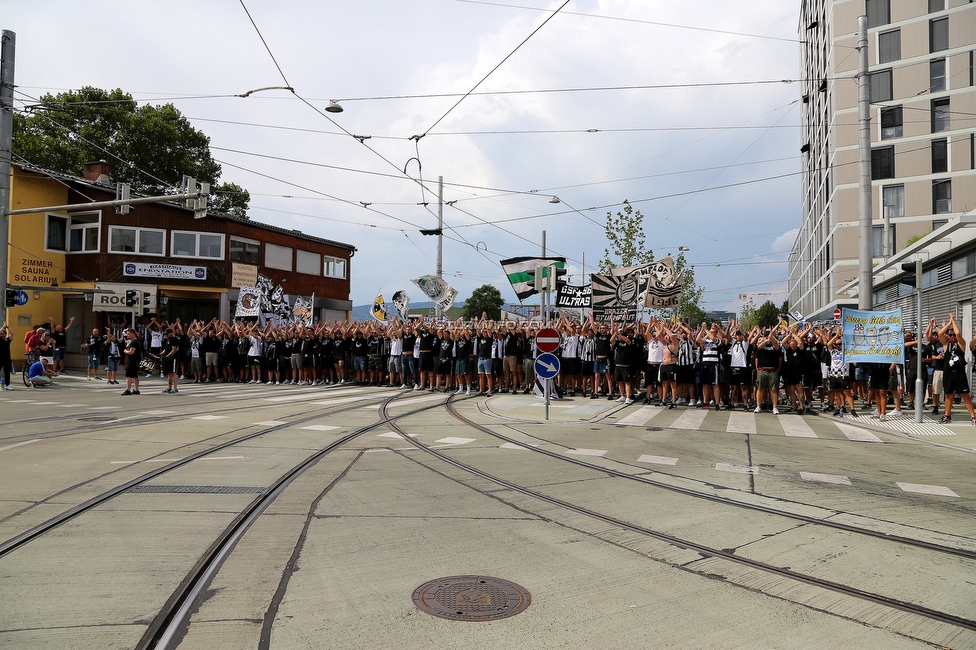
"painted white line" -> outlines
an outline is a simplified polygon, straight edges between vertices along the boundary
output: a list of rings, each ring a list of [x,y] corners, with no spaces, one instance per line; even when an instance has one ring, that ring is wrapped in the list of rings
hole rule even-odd
[[[0,447],[0,452],[22,446],[34,443],[39,441],[42,439],[35,439],[26,441],[9,445],[4,447]]]
[[[364,453],[370,453],[387,452],[391,452],[394,450],[383,448],[379,449],[369,449],[364,451]]]
[[[727,432],[734,433],[738,433],[753,434],[757,432],[755,414],[750,412],[739,412],[733,411],[729,413],[729,419],[727,427]]]
[[[640,462],[675,466],[679,459],[677,458],[664,457],[649,455],[641,455],[636,461]]]
[[[340,428],[336,426],[324,425],[309,425],[311,426],[301,427],[302,430],[321,431],[328,431]]]
[[[718,471],[758,475],[759,468],[752,466],[744,466],[722,463],[717,463],[714,468]]]
[[[207,421],[221,419],[225,419],[229,416],[215,415],[205,415],[201,416],[194,416],[190,419],[198,420],[202,420]]]
[[[514,443],[510,443],[506,442],[499,446],[500,449],[515,450],[528,450],[528,448]]]
[[[252,423],[252,426],[276,426],[288,424],[286,421],[269,420],[265,421]]]
[[[703,422],[708,413],[708,409],[688,409],[672,423],[669,427],[676,429],[699,430]]]
[[[48,406],[61,404],[57,402],[43,401],[34,401],[36,402],[31,402],[33,405],[38,406],[43,406],[41,405]]]
[[[75,408],[86,407],[89,405],[85,404],[77,403],[79,404],[63,404],[59,405],[61,409],[62,408]]]
[[[879,438],[869,431],[857,427],[837,422],[839,423],[835,423],[839,430],[851,441],[864,442],[882,442],[880,438]]]
[[[604,456],[607,452],[607,450],[589,449],[571,449],[565,452],[566,454],[588,456],[600,457]]]
[[[378,434],[377,437],[390,438],[398,439],[402,439],[401,435],[393,431],[380,434]],[[420,434],[406,434],[412,438],[418,436]]]
[[[476,440],[476,439],[453,437],[446,437],[433,442],[437,443],[449,445],[462,445],[467,444]]]
[[[931,485],[898,482],[896,483],[903,491],[923,494],[954,497],[960,496],[947,487]]]
[[[202,457],[197,460],[223,460],[238,459],[242,459],[247,458],[244,456],[228,456],[224,457]]]
[[[814,438],[818,438],[809,425],[800,415],[781,415],[778,419],[783,429],[786,436],[791,437]]]
[[[8,403],[33,403],[33,400],[25,399],[19,399],[15,400],[8,400]]]
[[[149,415],[154,416],[175,414],[178,411],[164,410],[152,410],[148,411],[143,411],[138,414],[145,415]]]
[[[354,402],[370,399],[371,396],[364,395],[341,398],[312,402],[311,405],[328,406],[336,405],[340,404]]]
[[[165,463],[178,461],[183,459],[180,458],[175,458],[171,459],[151,459],[142,462],[151,463]]]
[[[851,485],[850,479],[846,476],[806,472],[800,472],[800,476],[802,480],[834,484]]]
[[[636,411],[618,421],[616,424],[626,426],[641,426],[664,411],[660,407],[648,406],[644,406]]]
[[[114,410],[122,407],[116,405],[114,406],[88,407],[87,410],[99,411],[110,410]]]
[[[395,401],[390,404],[391,408],[411,405],[416,404],[442,400],[446,399],[444,395],[440,394],[437,395],[420,397],[409,399],[402,401]]]
[[[110,464],[133,464],[141,462],[142,461],[111,461]]]

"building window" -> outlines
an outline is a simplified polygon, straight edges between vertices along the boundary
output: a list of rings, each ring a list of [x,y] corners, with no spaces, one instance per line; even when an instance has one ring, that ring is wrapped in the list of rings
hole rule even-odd
[[[47,215],[47,220],[45,238],[45,249],[64,252],[98,252],[99,244],[100,212],[83,214],[75,214],[68,217],[56,215]]]
[[[930,92],[941,92],[946,90],[946,60],[943,58],[930,61]]]
[[[223,234],[218,234],[199,232],[173,231],[170,250],[172,257],[183,257],[217,259],[223,259]]]
[[[931,127],[932,133],[948,130],[950,126],[949,106],[950,102],[949,98],[944,98],[940,99],[932,100],[931,105]]]
[[[933,214],[941,214],[951,212],[951,180],[939,180],[933,182],[932,196],[933,202]]]
[[[884,108],[881,111],[881,139],[889,139],[903,136],[903,110],[901,106],[896,107]]]
[[[265,266],[278,269],[292,271],[293,253],[292,248],[269,243],[265,243]]]
[[[938,19],[930,20],[929,24],[930,52],[935,52],[945,50],[949,48],[949,40],[948,17]]]
[[[970,254],[966,256],[952,261],[952,279],[954,280],[962,278],[973,273],[974,271],[974,254]]]
[[[901,58],[900,41],[900,30],[897,29],[879,34],[878,41],[878,62],[881,64],[899,60]]]
[[[870,28],[876,27],[890,23],[890,0],[866,0],[866,10],[868,26]]]
[[[873,257],[883,257],[894,254],[895,250],[895,224],[889,224],[888,229],[888,247],[887,254],[882,248],[882,243],[884,230],[884,226],[872,226],[872,253]]]
[[[323,275],[327,277],[339,278],[343,279],[346,278],[346,260],[339,258],[327,257],[324,257],[323,271]]]
[[[66,248],[68,217],[49,214],[45,216],[47,220],[46,230],[45,249],[65,252]]]
[[[321,262],[321,256],[317,253],[309,251],[298,249],[296,261],[296,272],[318,276]]]
[[[892,73],[891,69],[874,72],[869,74],[869,80],[870,102],[875,103],[886,101],[891,101],[893,96],[892,81]]]
[[[945,10],[946,6],[945,0],[928,0],[928,12],[932,13]]]
[[[931,149],[932,173],[944,173],[948,172],[948,150],[947,139],[938,139],[932,141]]]
[[[260,263],[260,243],[255,241],[239,239],[232,237],[230,241],[230,261],[240,262],[257,265]]]
[[[871,158],[872,180],[877,180],[891,178],[895,178],[895,165],[894,146],[872,149]]]
[[[137,253],[145,255],[164,255],[165,230],[138,228],[132,228],[116,226],[109,226],[109,251],[120,253]]]
[[[894,185],[888,186],[882,188],[882,216],[886,210],[890,217],[904,217],[904,185]]]
[[[933,231],[937,230],[948,223],[948,219],[936,219],[932,221],[932,229]]]

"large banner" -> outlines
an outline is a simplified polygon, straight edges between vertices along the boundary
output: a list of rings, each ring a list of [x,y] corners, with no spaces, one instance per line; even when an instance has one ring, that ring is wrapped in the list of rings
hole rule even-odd
[[[422,290],[427,297],[433,301],[444,312],[450,309],[459,293],[445,281],[441,278],[434,275],[425,275],[411,281]]]
[[[260,292],[254,286],[240,286],[234,319],[240,318],[255,317],[259,316],[262,298]]]
[[[518,257],[499,261],[507,276],[520,302],[537,293],[535,289],[528,285],[534,280],[535,268],[552,264],[561,269],[565,268],[565,257],[542,258],[532,257]]]
[[[555,304],[554,306],[558,308],[583,309],[592,307],[592,285],[576,286],[564,285],[558,289]]]
[[[683,273],[675,274],[674,261],[671,255],[647,266],[648,280],[644,302],[644,306],[657,309],[675,307],[680,305],[681,294],[683,279]]]
[[[636,320],[638,306],[643,306],[648,280],[647,265],[618,269],[611,269],[610,275],[591,274],[592,303],[594,320],[600,322]]]
[[[904,340],[901,309],[890,311],[865,311],[842,308],[841,313],[841,320],[844,362],[865,363],[904,363]]]

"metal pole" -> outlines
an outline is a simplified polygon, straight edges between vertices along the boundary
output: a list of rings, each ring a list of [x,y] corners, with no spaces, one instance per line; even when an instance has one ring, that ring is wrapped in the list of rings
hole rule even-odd
[[[442,232],[443,226],[443,176],[438,176],[438,224],[436,274],[439,279],[443,277],[442,265],[443,245],[443,236]],[[436,318],[439,323],[443,315],[443,310],[439,303],[436,305]]]
[[[548,314],[548,309],[546,304],[547,292],[548,291],[540,290],[540,303],[542,310],[543,323],[547,326],[549,325]],[[542,230],[542,258],[545,259],[546,255],[546,231]],[[548,281],[546,281],[544,286],[548,287]]]
[[[873,304],[872,216],[871,151],[870,108],[870,91],[869,87],[867,17],[863,15],[858,17],[858,35],[857,48],[859,55],[858,78],[859,136],[858,140],[860,188],[859,215],[859,310],[872,310]]]
[[[0,233],[2,233],[2,245],[0,245],[0,295],[5,297],[8,277],[9,217],[11,181],[13,98],[15,63],[15,51],[16,35],[13,31],[3,30],[0,48]],[[7,322],[5,301],[0,303],[0,323]]]
[[[924,368],[922,360],[922,317],[921,313],[922,309],[922,282],[923,270],[921,256],[916,262],[916,292],[917,296],[916,339],[917,365],[917,376],[915,384],[915,423],[921,423],[923,419],[924,401],[924,385],[923,376]]]

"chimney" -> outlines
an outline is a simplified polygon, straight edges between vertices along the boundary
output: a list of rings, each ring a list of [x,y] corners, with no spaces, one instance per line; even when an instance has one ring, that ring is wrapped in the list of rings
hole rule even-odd
[[[110,165],[104,160],[99,161],[84,163],[84,177],[86,180],[105,184],[110,184]]]

